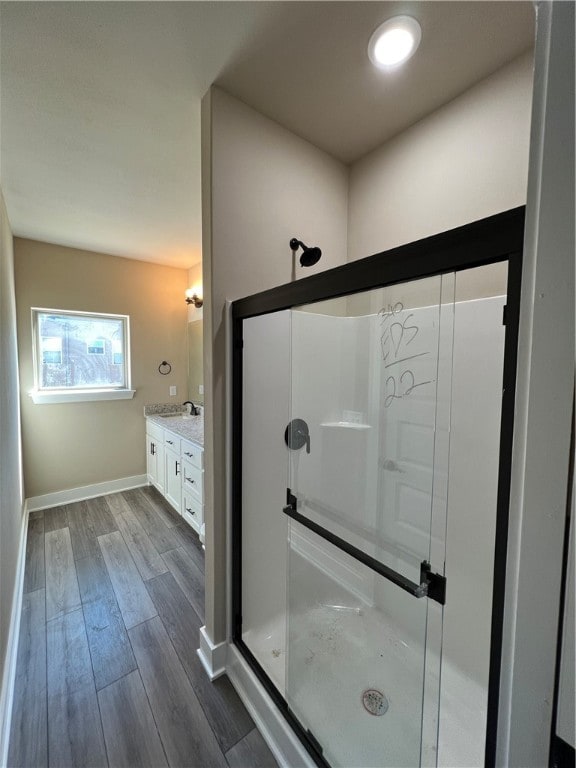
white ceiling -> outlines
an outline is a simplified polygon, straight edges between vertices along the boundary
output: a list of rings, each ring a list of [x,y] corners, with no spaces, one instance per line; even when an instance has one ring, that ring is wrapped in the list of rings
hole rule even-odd
[[[532,45],[535,13],[531,2],[335,2],[201,1],[167,2],[1,2],[0,7],[0,179],[14,235],[187,268],[201,259],[200,160],[200,99],[212,82],[348,164],[515,58]],[[404,68],[390,75],[373,69],[366,55],[367,40],[378,23],[399,12],[418,17],[423,33],[420,49]]]

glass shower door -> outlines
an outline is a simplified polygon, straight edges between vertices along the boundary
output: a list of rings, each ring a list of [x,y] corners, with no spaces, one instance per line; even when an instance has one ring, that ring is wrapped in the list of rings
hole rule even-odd
[[[286,700],[326,763],[337,767],[436,765],[443,605],[445,592],[444,567],[448,469],[454,299],[454,274],[368,291],[291,310],[290,421],[284,434],[289,456],[289,484],[285,513],[288,519]]]

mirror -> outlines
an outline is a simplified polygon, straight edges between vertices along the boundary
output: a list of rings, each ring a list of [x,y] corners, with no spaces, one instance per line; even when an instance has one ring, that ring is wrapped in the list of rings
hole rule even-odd
[[[197,308],[190,304],[188,308],[187,341],[188,363],[188,389],[187,398],[196,404],[204,404],[203,381],[203,308]],[[188,275],[188,286],[198,295],[202,296],[202,266],[201,262],[190,268]]]
[[[188,399],[195,403],[204,403],[204,393],[199,390],[203,385],[203,322],[201,310],[195,310],[195,315],[200,315],[199,319],[188,320],[187,340],[188,350]]]

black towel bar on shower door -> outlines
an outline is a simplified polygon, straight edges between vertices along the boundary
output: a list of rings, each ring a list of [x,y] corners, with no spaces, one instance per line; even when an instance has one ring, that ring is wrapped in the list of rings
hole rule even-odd
[[[402,575],[330,531],[301,514],[297,510],[297,500],[291,490],[287,488],[287,504],[282,511],[288,516],[304,526],[397,586],[417,598],[427,597],[443,605],[445,604],[446,587],[446,578],[440,574],[431,574],[431,565],[426,561],[421,562],[420,583],[414,582]]]

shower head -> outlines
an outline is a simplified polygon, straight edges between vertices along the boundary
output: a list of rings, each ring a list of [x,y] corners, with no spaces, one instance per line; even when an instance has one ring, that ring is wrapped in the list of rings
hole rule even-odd
[[[300,246],[303,250],[300,256],[300,264],[304,267],[308,267],[317,263],[321,257],[321,249],[318,247],[308,247],[301,241],[296,238],[292,238],[290,241],[290,248],[295,253]]]

